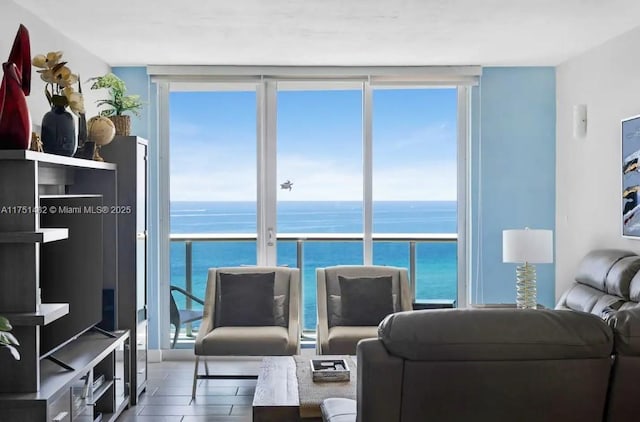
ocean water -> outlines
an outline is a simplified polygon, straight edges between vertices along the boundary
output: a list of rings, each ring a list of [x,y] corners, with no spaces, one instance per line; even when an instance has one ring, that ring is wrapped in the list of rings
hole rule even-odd
[[[171,234],[198,233],[256,233],[256,205],[252,202],[171,202]],[[456,233],[456,202],[446,201],[374,201],[373,233]],[[362,233],[362,206],[360,202],[339,201],[335,202],[279,202],[278,207],[278,233]],[[457,247],[455,243],[419,242],[416,247],[416,299],[455,299],[457,295]],[[315,276],[316,268],[344,264],[362,264],[362,242],[305,242],[303,250],[303,267],[301,271],[303,291],[303,320],[305,329],[315,329],[316,320],[315,299],[316,295]],[[193,293],[200,298],[204,296],[208,268],[222,266],[256,265],[256,245],[255,241],[240,242],[193,242],[192,269]],[[399,266],[409,268],[409,242],[373,242],[373,264]],[[171,284],[185,287],[185,242],[171,242]],[[278,265],[296,266],[296,241],[277,241]]]

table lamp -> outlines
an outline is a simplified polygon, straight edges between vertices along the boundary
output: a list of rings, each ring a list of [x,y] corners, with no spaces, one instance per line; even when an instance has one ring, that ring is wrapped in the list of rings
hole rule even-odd
[[[516,302],[517,308],[524,309],[535,309],[537,305],[536,270],[533,264],[542,263],[553,263],[553,236],[551,230],[527,229],[503,230],[503,263],[515,263],[522,264],[517,267],[516,272],[517,277],[516,284],[516,292],[517,290]]]

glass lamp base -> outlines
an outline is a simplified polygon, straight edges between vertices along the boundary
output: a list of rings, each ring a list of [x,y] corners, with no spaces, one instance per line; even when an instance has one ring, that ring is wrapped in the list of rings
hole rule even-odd
[[[524,262],[524,265],[518,266],[516,270],[517,279],[516,286],[516,305],[518,309],[537,309],[536,271],[535,266]]]

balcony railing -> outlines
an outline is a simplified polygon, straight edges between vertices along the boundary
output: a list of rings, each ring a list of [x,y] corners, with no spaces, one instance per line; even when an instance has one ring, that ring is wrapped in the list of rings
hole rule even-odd
[[[417,257],[416,248],[419,243],[457,243],[457,233],[410,234],[388,233],[372,234],[372,239],[375,248],[376,243],[404,242],[408,244],[408,253],[409,263],[408,268],[412,297],[416,297],[416,276],[417,268],[416,263]],[[188,292],[193,293],[193,251],[194,243],[203,242],[257,242],[256,234],[247,233],[233,234],[222,233],[224,234],[170,234],[170,242],[183,242],[185,246],[184,253],[185,261],[185,282],[184,287]],[[277,242],[295,242],[296,246],[295,258],[295,266],[301,270],[301,276],[303,279],[304,253],[305,243],[310,242],[362,242],[364,236],[360,233],[278,233]],[[192,309],[192,302],[188,297],[185,304],[187,309]],[[191,327],[187,325],[187,335],[191,335]],[[304,287],[305,280],[300,280]],[[301,315],[301,320],[304,321],[304,315]]]

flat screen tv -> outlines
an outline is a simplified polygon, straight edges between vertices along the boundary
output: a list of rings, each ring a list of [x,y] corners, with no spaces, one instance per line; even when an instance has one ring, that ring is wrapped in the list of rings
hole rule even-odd
[[[69,303],[69,313],[56,321],[42,327],[40,339],[40,357],[48,356],[101,321],[102,317],[103,263],[103,219],[102,214],[96,212],[102,204],[102,197],[98,195],[46,195],[40,197],[41,214],[40,221],[41,228],[68,228],[68,239],[41,244],[40,286],[42,303]]]

